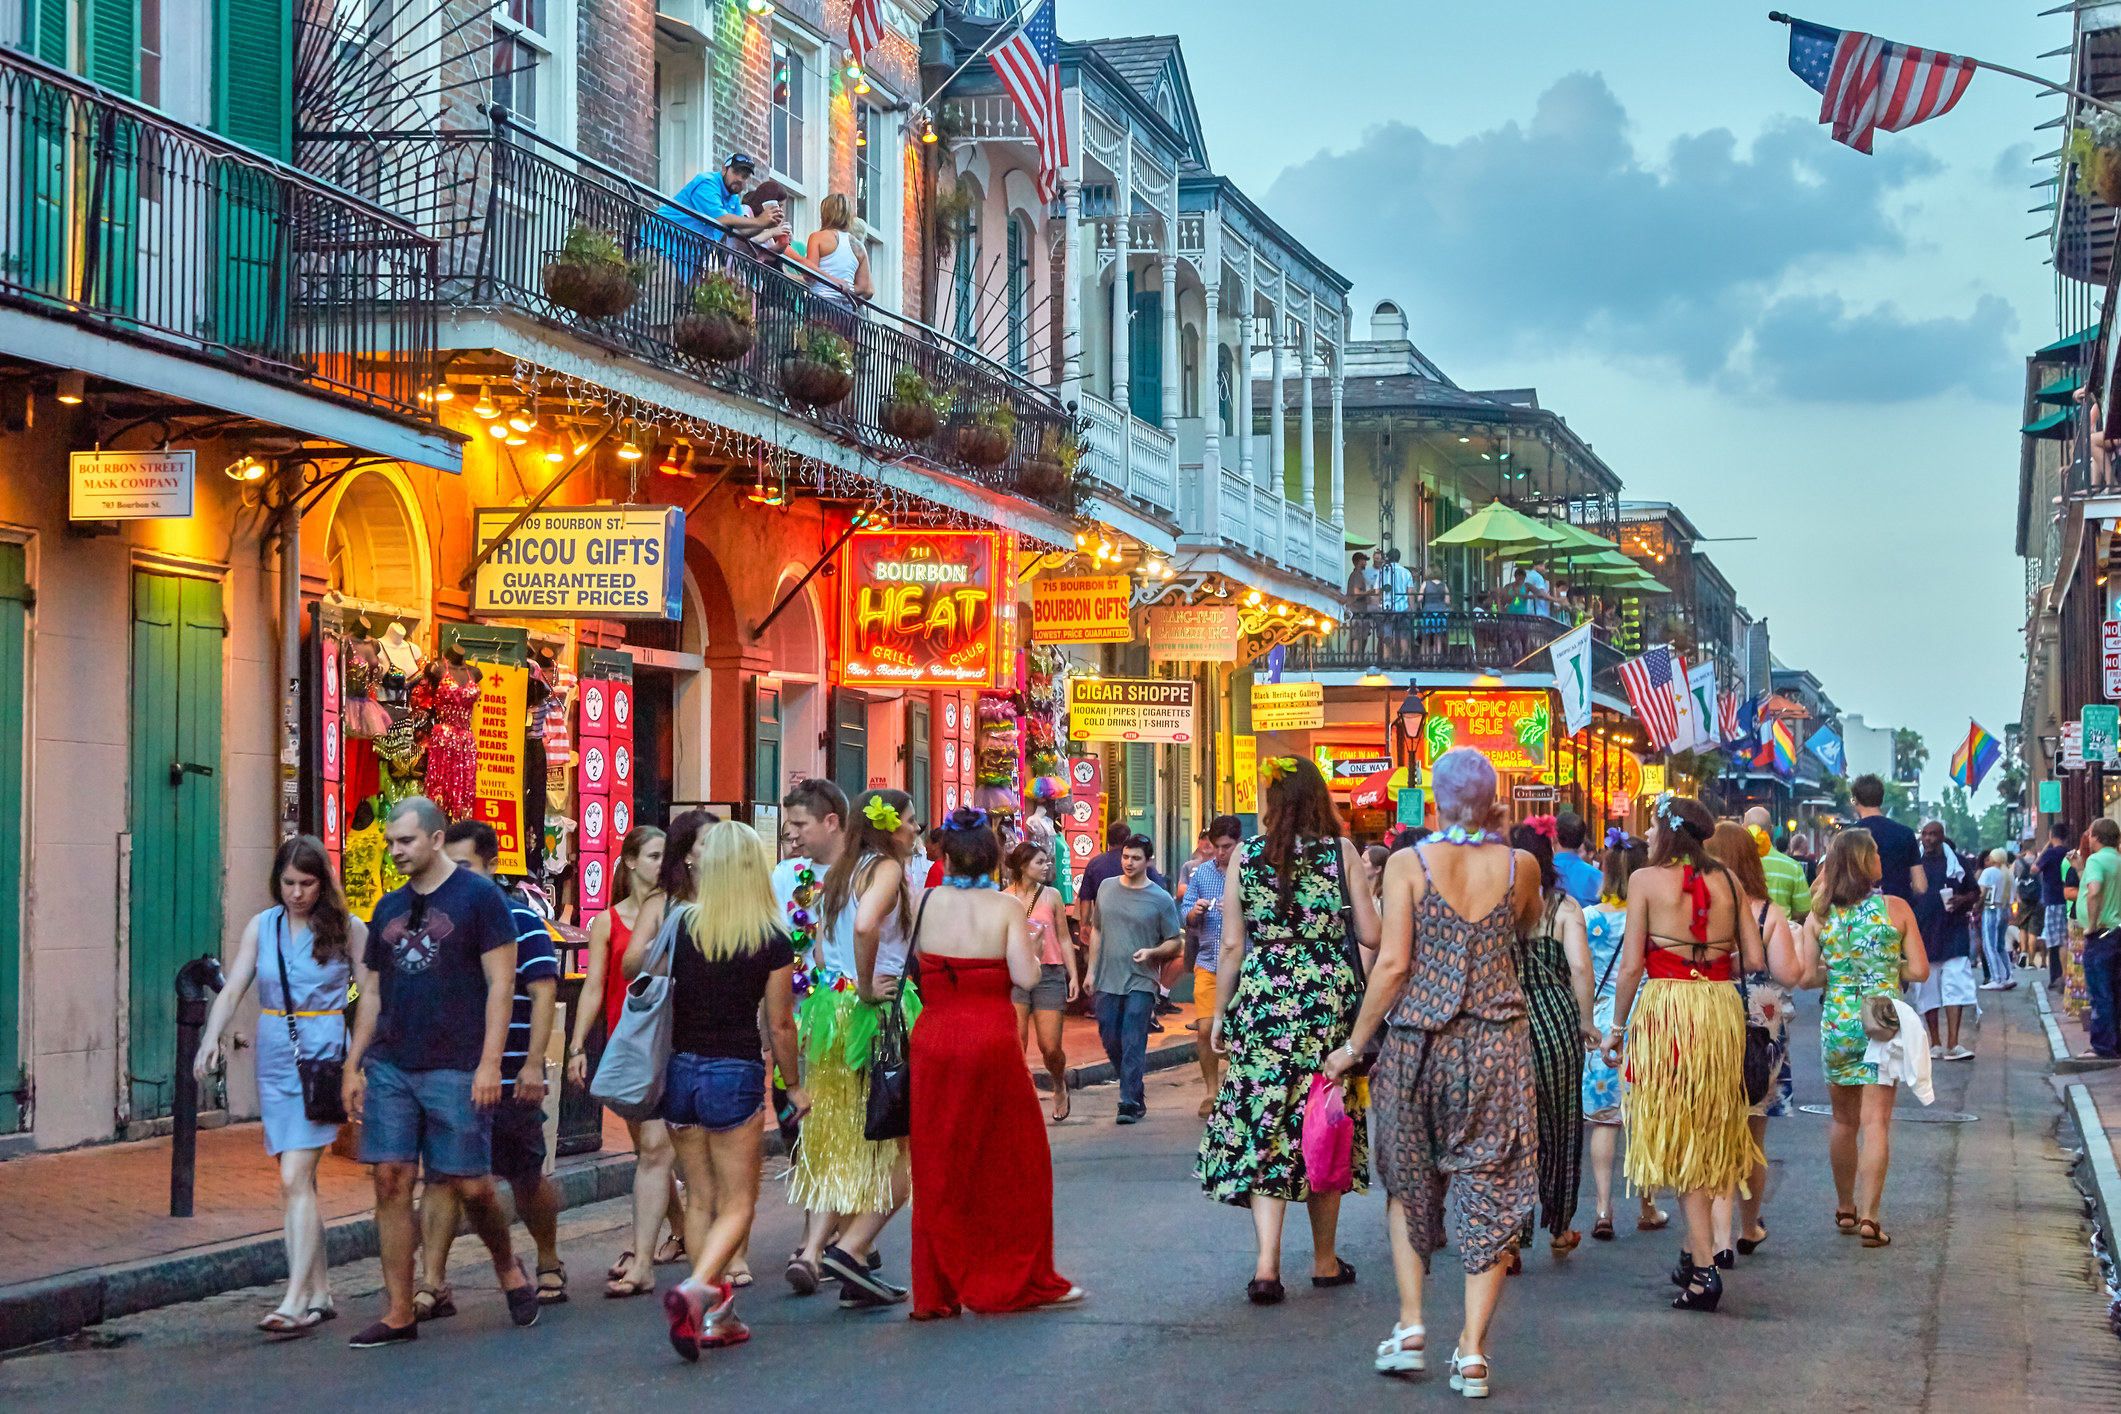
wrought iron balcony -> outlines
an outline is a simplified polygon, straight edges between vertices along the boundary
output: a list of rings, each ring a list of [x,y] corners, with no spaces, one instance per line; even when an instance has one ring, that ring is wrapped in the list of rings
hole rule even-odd
[[[1365,672],[1372,668],[1391,675],[1427,672],[1472,673],[1548,673],[1550,665],[1540,651],[1574,625],[1538,615],[1481,611],[1436,613],[1359,612],[1351,615],[1333,634],[1289,645],[1287,669],[1309,672]],[[1593,681],[1598,690],[1618,693],[1621,652],[1593,631]]]
[[[407,215],[442,242],[442,296],[448,304],[501,306],[525,312],[617,354],[637,358],[715,389],[810,419],[821,430],[884,460],[914,456],[987,487],[1072,514],[1074,483],[1045,456],[1072,424],[1053,394],[932,328],[855,298],[807,268],[739,238],[720,239],[658,214],[667,199],[624,174],[540,139],[496,110],[492,131],[429,134],[419,163],[398,149],[384,162],[356,143],[333,155],[333,175]],[[822,329],[849,347],[852,384],[846,393],[822,405],[793,395],[788,368]],[[623,270],[615,308],[592,309],[553,275],[570,240],[609,241],[610,269]],[[710,287],[750,315],[753,343],[726,359],[687,350],[695,300]],[[910,371],[953,407],[925,432],[885,413],[897,379]],[[1001,455],[971,456],[970,427],[982,418],[1010,429]]]
[[[17,51],[0,49],[0,300],[170,351],[226,365],[247,375],[296,384],[400,414],[424,416],[417,394],[430,380],[435,338],[436,244],[390,214],[282,163],[183,124]]]

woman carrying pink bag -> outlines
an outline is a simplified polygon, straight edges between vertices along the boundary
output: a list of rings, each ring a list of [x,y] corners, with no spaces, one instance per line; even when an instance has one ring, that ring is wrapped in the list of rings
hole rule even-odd
[[[1314,1193],[1346,1193],[1354,1183],[1353,1160],[1356,1125],[1345,1105],[1341,1084],[1323,1074],[1313,1075],[1303,1118],[1302,1143],[1307,1179]]]

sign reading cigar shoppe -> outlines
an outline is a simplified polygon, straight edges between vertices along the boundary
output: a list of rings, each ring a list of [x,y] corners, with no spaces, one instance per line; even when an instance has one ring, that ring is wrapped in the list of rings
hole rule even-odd
[[[1032,582],[1032,641],[1045,644],[1129,642],[1134,638],[1130,625],[1131,579],[1125,575],[1047,577]]]
[[[534,512],[476,570],[471,613],[478,616],[677,620],[682,617],[684,518],[682,509],[664,506],[586,506]],[[503,507],[475,511],[476,543],[482,552],[500,536],[521,511]]]
[[[70,520],[86,521],[171,518],[187,518],[193,515],[195,452],[188,450],[151,452],[71,452],[69,460]]]
[[[1072,738],[1089,741],[1190,743],[1197,738],[1195,684],[1189,680],[1146,680],[1075,677],[1069,681],[1069,727]]]

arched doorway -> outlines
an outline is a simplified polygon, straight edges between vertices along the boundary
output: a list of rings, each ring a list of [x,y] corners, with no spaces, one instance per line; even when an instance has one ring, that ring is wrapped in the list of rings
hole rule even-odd
[[[424,616],[430,583],[425,550],[414,515],[400,487],[383,471],[354,473],[338,496],[325,538],[326,580],[329,588],[346,598],[395,606]]]
[[[826,754],[818,742],[830,733],[821,613],[814,585],[805,588],[770,625],[762,641],[771,661],[771,689],[779,694],[776,704],[760,703],[759,747],[765,749],[767,728],[778,727],[779,762],[775,800],[788,782],[808,777],[833,775]],[[802,577],[806,567],[796,564],[784,569],[776,590],[775,603]],[[776,708],[775,720],[767,720],[768,707]]]

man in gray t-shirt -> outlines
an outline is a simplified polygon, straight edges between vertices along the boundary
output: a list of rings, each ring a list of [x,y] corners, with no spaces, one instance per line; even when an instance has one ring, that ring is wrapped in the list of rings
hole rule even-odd
[[[1153,846],[1145,836],[1130,837],[1121,847],[1121,874],[1102,882],[1092,902],[1089,973],[1096,1000],[1100,1039],[1121,1083],[1117,1123],[1132,1124],[1145,1115],[1144,1068],[1149,1027],[1157,999],[1161,963],[1179,954],[1183,925],[1172,896],[1147,878],[1148,860]]]

